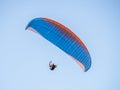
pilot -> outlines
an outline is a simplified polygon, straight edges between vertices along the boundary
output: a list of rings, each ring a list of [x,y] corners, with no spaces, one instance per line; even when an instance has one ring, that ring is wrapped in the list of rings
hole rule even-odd
[[[56,65],[53,63],[53,65],[51,60],[49,63],[50,70],[53,70],[58,66]]]

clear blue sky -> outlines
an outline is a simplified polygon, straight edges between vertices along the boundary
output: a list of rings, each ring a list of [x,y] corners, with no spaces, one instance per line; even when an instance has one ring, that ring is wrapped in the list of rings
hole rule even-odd
[[[118,0],[0,0],[0,90],[120,90],[120,1]],[[88,48],[92,59],[92,65],[91,69],[87,72],[83,72],[81,69],[69,56],[39,35],[29,31],[25,31],[26,26],[30,20],[37,17],[45,17],[53,19],[67,26],[68,27],[79,36]],[[48,67],[48,63],[51,59],[59,66],[52,73]]]

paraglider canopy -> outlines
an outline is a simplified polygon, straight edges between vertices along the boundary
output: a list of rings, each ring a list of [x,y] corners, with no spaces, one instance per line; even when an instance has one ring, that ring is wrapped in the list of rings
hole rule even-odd
[[[74,58],[74,61],[78,63],[78,64],[85,72],[89,70],[91,66],[91,58],[87,48],[80,38],[73,32],[70,29],[54,20],[47,18],[36,18],[32,20],[28,23],[28,24],[26,28],[27,29],[37,33],[41,35],[47,40],[49,41],[63,51],[69,55],[73,58]]]

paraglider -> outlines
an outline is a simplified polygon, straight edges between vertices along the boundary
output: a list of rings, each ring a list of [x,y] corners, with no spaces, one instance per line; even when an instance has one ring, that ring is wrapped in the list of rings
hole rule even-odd
[[[49,63],[49,66],[50,70],[53,70],[58,66],[53,63],[52,62],[51,60]]]
[[[91,58],[87,48],[78,36],[70,30],[70,29],[54,20],[47,18],[36,18],[32,20],[28,23],[28,24],[26,28],[26,30],[30,30],[39,34],[49,41],[60,49],[73,58],[76,63],[78,63],[78,64],[82,69],[82,70],[86,72],[87,71],[88,71],[91,66]]]

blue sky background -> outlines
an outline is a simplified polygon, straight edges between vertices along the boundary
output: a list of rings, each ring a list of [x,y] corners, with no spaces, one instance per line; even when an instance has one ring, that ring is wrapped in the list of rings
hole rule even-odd
[[[0,0],[0,90],[120,90],[120,1],[118,0]],[[53,19],[63,24],[68,27],[79,36],[88,48],[92,59],[92,66],[88,72],[83,72],[82,70],[69,56],[39,35],[29,31],[25,31],[26,26],[30,20],[37,17],[45,17]],[[53,71],[49,71],[48,62],[51,60],[59,66]]]

